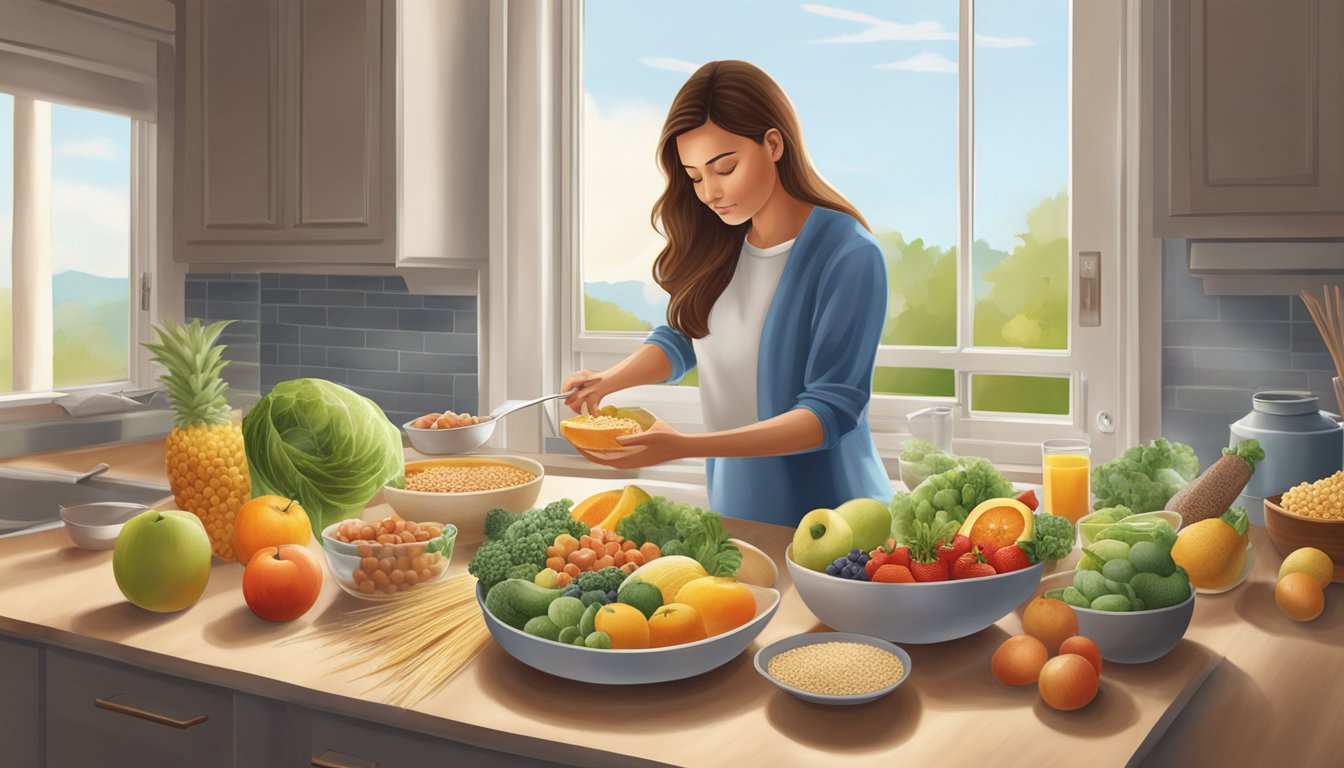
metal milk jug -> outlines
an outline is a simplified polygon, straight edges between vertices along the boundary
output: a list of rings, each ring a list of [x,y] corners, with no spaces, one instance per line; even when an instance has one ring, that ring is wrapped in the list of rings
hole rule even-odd
[[[1256,439],[1265,453],[1265,459],[1257,465],[1251,479],[1236,503],[1245,507],[1252,524],[1264,525],[1263,498],[1281,493],[1303,482],[1313,482],[1333,474],[1344,466],[1344,429],[1334,415],[1320,410],[1317,395],[1304,391],[1264,391],[1253,395],[1253,409],[1248,415],[1230,425],[1229,448],[1244,439]]]

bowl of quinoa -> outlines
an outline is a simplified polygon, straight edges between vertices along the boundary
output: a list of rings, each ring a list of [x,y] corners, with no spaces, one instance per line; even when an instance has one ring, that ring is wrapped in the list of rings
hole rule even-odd
[[[839,632],[817,632],[789,637],[760,649],[754,659],[755,669],[765,678],[791,695],[812,703],[832,705],[855,705],[870,702],[889,694],[910,677],[911,659],[903,649],[887,641],[867,635]]]
[[[456,525],[459,542],[481,541],[484,537],[484,518],[489,509],[501,508],[517,514],[532,508],[540,493],[544,470],[540,463],[524,457],[503,455],[468,455],[406,462],[404,487],[383,487],[383,500],[399,515],[406,519]]]

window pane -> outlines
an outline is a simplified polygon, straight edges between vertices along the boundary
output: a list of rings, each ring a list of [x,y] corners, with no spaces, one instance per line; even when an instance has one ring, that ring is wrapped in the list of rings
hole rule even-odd
[[[1069,415],[1070,378],[1066,377],[972,374],[971,379],[971,407],[973,411],[1047,415]]]
[[[690,73],[707,60],[742,58],[759,66],[779,82],[798,111],[809,154],[821,173],[862,212],[884,248],[891,291],[883,344],[948,346],[956,343],[957,123],[958,0],[917,0],[895,4],[881,0],[855,1],[842,7],[759,0],[725,3],[714,0],[586,0],[584,6],[582,107],[580,244],[586,331],[636,331],[634,318],[654,326],[664,323],[667,297],[651,280],[652,262],[664,243],[649,223],[649,213],[664,184],[654,158],[659,129],[673,97]],[[623,316],[592,299],[625,311]]]
[[[1068,88],[1069,0],[978,0],[975,4],[974,98],[975,184],[973,231],[974,346],[1035,349],[1067,349],[1069,320],[1068,237],[1069,97]]]
[[[873,393],[896,395],[955,398],[955,371],[950,369],[878,366],[874,369],[873,384]]]
[[[59,105],[52,105],[52,261],[53,283],[53,385],[61,387],[121,380],[129,378],[130,290],[130,118]]]
[[[6,93],[0,93],[0,392],[12,391],[12,249],[13,139],[13,96]]]

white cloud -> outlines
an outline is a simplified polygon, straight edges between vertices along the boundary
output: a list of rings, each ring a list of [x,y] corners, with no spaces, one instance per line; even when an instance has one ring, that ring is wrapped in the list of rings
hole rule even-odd
[[[111,161],[116,161],[122,158],[115,145],[111,140],[104,138],[97,138],[84,141],[69,143],[56,148],[55,154],[60,156],[88,158]]]
[[[126,277],[129,271],[129,253],[130,203],[126,188],[96,186],[85,184],[66,184],[57,182],[52,187],[52,273],[56,274],[71,269],[103,276]]]
[[[957,62],[948,59],[936,53],[925,52],[900,61],[874,65],[875,69],[907,71],[917,73],[940,74],[955,74],[958,70]]]
[[[640,59],[640,63],[652,68],[685,73],[694,73],[699,67],[699,65],[677,59],[665,57],[644,57]]]
[[[858,32],[809,41],[818,44],[847,44],[896,41],[901,42],[958,41],[958,32],[944,28],[940,22],[928,20],[907,24],[891,21],[863,13],[829,6],[814,4],[804,4],[801,10],[817,15],[863,24],[868,27]],[[976,45],[993,48],[1006,48],[1033,45],[1032,41],[1026,38],[1004,38],[977,34]]]
[[[585,93],[581,179],[583,194],[582,252],[584,268],[583,279],[587,282],[637,280],[652,283],[651,269],[654,259],[666,242],[650,225],[650,211],[665,185],[655,160],[656,145],[665,117],[662,110],[646,104],[625,103],[604,109],[597,104],[591,94]]]

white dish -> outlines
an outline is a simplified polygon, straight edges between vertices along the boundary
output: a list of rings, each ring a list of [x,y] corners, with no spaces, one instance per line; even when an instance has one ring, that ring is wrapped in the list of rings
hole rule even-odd
[[[1182,639],[1193,615],[1196,592],[1192,589],[1190,595],[1183,603],[1165,608],[1139,611],[1113,612],[1073,607],[1079,626],[1078,634],[1092,639],[1097,645],[1104,661],[1127,664],[1147,663],[1162,657],[1172,650]],[[1042,580],[1037,591],[1038,596],[1053,588],[1072,585],[1076,570],[1055,573]],[[1025,609],[1024,605],[1018,612],[1019,618]]]
[[[601,650],[564,644],[531,635],[498,620],[486,609],[483,595],[478,587],[476,592],[479,606],[490,632],[505,651],[526,665],[560,678],[589,683],[619,685],[663,682],[691,677],[708,672],[730,661],[744,651],[772,618],[780,603],[780,593],[776,590],[747,585],[756,597],[757,613],[754,619],[735,629],[700,641],[662,648]]]
[[[1254,568],[1256,557],[1256,549],[1254,545],[1248,542],[1247,549],[1242,568],[1236,578],[1229,584],[1220,588],[1196,588],[1195,591],[1200,594],[1220,594],[1232,590],[1241,584],[1247,579]]]
[[[382,488],[383,500],[402,518],[418,522],[453,523],[458,529],[458,543],[475,542],[484,540],[484,524],[486,513],[492,509],[501,508],[513,513],[521,513],[530,510],[537,501],[545,473],[544,466],[533,460],[518,456],[496,455],[472,455],[407,462],[406,471],[410,473],[437,466],[455,466],[475,464],[508,464],[522,469],[534,475],[532,480],[509,487],[482,491],[458,493],[417,491],[386,487]]]
[[[813,703],[831,705],[854,705],[866,703],[882,697],[892,692],[909,678],[912,664],[908,653],[899,647],[882,639],[860,634],[837,632],[820,632],[797,635],[776,642],[758,651],[754,658],[754,665],[758,673],[783,690],[803,700]],[[816,694],[793,687],[772,676],[769,672],[769,661],[781,653],[807,645],[826,642],[844,642],[865,644],[890,652],[899,658],[903,667],[903,674],[896,682],[884,688],[864,694],[840,695]]]
[[[103,550],[114,548],[117,538],[125,523],[150,507],[140,504],[121,502],[95,502],[67,507],[61,506],[59,512],[66,531],[75,545],[84,549]]]

